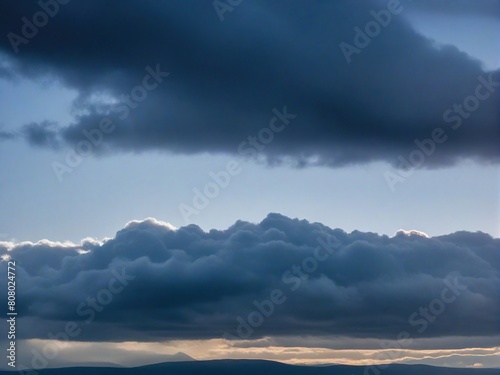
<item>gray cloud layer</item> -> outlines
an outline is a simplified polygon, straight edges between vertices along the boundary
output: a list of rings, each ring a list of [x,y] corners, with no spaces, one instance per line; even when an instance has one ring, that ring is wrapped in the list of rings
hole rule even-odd
[[[314,223],[271,214],[259,224],[238,222],[226,230],[205,232],[193,224],[174,231],[153,220],[131,223],[104,244],[85,240],[80,247],[46,242],[17,244],[0,243],[0,255],[9,254],[17,263],[18,332],[21,338],[47,338],[49,333],[63,332],[66,322],[75,322],[82,331],[74,340],[155,340],[185,338],[220,338],[225,332],[236,334],[238,315],[245,319],[256,308],[252,301],[269,299],[273,289],[280,289],[287,298],[252,334],[253,339],[264,336],[339,335],[355,338],[382,338],[395,339],[400,332],[407,331],[413,338],[460,336],[498,336],[500,324],[500,240],[483,233],[460,232],[433,238],[401,234],[391,237],[355,231],[349,234]],[[432,320],[428,320],[424,330],[422,323],[409,323],[409,317],[423,307],[428,308],[433,300],[442,298],[442,293],[451,279],[460,284],[460,295]],[[307,271],[304,260],[314,256],[319,238],[336,238],[331,242],[339,245],[311,272]],[[116,272],[132,278],[122,290],[113,294],[112,302],[103,303],[102,290],[110,290],[110,280],[116,277]],[[97,308],[91,308],[87,297],[102,299]],[[294,265],[302,267],[304,277],[292,272]],[[121,283],[114,283],[111,289],[117,289]],[[6,263],[2,261],[1,266],[5,272]],[[420,313],[413,320],[423,319]],[[328,253],[322,249],[322,259]]]
[[[381,160],[397,164],[399,155],[407,156],[415,147],[414,140],[429,138],[437,126],[449,133],[449,138],[425,163],[430,167],[452,164],[465,157],[490,162],[499,162],[499,96],[497,90],[490,95],[456,132],[449,129],[457,120],[443,121],[443,113],[455,104],[462,104],[465,98],[474,94],[480,76],[488,77],[478,61],[450,46],[440,48],[414,31],[401,15],[393,15],[390,23],[348,64],[339,47],[340,42],[354,43],[355,27],[363,28],[373,18],[369,11],[386,9],[377,1],[261,1],[243,2],[220,23],[211,0],[190,2],[172,0],[167,2],[144,1],[139,5],[134,1],[107,2],[89,0],[84,3],[72,2],[60,7],[59,13],[15,54],[7,37],[0,39],[0,50],[6,63],[0,67],[1,76],[21,75],[35,78],[49,74],[81,93],[76,105],[79,114],[73,123],[53,127],[52,119],[25,127],[23,133],[32,144],[53,147],[60,143],[72,145],[83,139],[82,130],[98,128],[99,121],[108,114],[117,126],[100,147],[101,152],[160,150],[182,153],[210,152],[237,154],[239,144],[269,124],[272,109],[287,106],[289,112],[299,116],[261,152],[271,164],[288,160],[297,165],[313,163],[335,166]],[[123,106],[111,110],[108,104],[91,100],[99,92],[118,98],[140,83],[147,67],[158,65],[171,75],[125,118]],[[35,2],[2,1],[0,5],[0,35],[16,32],[21,36],[22,16],[30,18],[40,8]],[[500,73],[490,76],[494,82],[500,82]],[[403,12],[415,4],[403,2]],[[248,146],[241,154],[252,156]]]

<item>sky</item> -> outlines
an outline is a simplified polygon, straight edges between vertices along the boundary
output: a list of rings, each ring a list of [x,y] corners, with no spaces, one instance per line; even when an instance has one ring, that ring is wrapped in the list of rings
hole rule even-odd
[[[422,334],[412,330],[413,344],[397,348],[400,361],[464,367],[499,366],[499,326],[500,148],[499,144],[500,8],[499,0],[327,1],[223,2],[170,0],[163,3],[122,1],[119,6],[97,1],[60,1],[43,10],[38,3],[3,2],[0,6],[0,155],[0,251],[4,259],[17,259],[25,287],[20,287],[20,346],[29,364],[32,347],[42,351],[49,331],[57,332],[69,322],[78,322],[87,328],[63,348],[51,364],[81,361],[151,363],[164,354],[183,352],[197,359],[230,358],[263,358],[295,363],[329,362],[367,365],[384,362],[382,342],[397,342],[398,334],[413,327],[408,321],[413,312],[433,301],[452,280],[458,279],[467,289],[446,312],[450,316],[432,323]],[[248,315],[253,301],[268,298],[272,290],[289,290],[280,275],[313,254],[319,236],[333,237],[338,247],[303,283],[271,317],[249,338],[225,340],[223,334],[236,329],[235,317]],[[88,296],[96,295],[122,266],[131,271],[135,279],[89,324],[74,309]],[[43,24],[34,31],[25,25],[39,12]],[[130,305],[137,295],[145,295],[144,312]],[[151,318],[143,324],[125,324],[139,314]],[[166,303],[156,303],[156,289],[164,293]],[[304,300],[316,308],[301,309]],[[464,319],[475,323],[463,327]]]

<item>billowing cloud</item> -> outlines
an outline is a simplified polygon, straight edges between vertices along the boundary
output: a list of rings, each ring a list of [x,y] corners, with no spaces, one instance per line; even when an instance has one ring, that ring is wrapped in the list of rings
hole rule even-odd
[[[393,237],[355,231],[350,234],[315,223],[270,213],[262,222],[255,224],[239,221],[226,230],[204,232],[194,224],[176,229],[166,223],[152,219],[132,222],[110,239],[101,242],[87,239],[79,245],[46,241],[35,243],[0,243],[0,256],[8,254],[17,266],[18,338],[62,338],[65,334],[78,341],[149,341],[220,338],[252,340],[267,336],[339,336],[355,338],[416,339],[461,336],[498,336],[500,309],[500,240],[483,233],[461,232],[430,238],[419,235],[400,233]],[[7,262],[0,262],[5,271]]]
[[[414,140],[440,139],[424,164],[431,167],[453,164],[464,158],[493,162],[499,162],[499,72],[484,72],[480,62],[452,46],[439,47],[412,29],[402,15],[414,4],[402,1],[395,13],[388,13],[386,2],[362,1],[243,2],[231,11],[225,12],[221,23],[211,0],[191,2],[177,0],[168,2],[142,1],[139,7],[135,1],[106,2],[96,1],[61,3],[55,15],[30,38],[23,36],[24,16],[29,22],[40,9],[38,2],[3,1],[0,5],[1,58],[0,73],[3,77],[25,76],[35,79],[48,76],[79,92],[73,122],[53,127],[51,119],[27,126],[21,131],[32,144],[53,147],[62,144],[74,147],[108,118],[113,122],[102,140],[94,133],[95,151],[104,152],[162,150],[187,154],[209,152],[255,157],[258,152],[270,164],[289,163],[300,166],[315,164],[334,166],[383,160],[398,166],[400,155],[406,158],[417,146]],[[276,115],[273,109],[294,117],[289,123],[278,120],[273,124],[280,132],[269,133],[270,122]],[[378,32],[373,38],[359,36],[356,27],[362,30],[378,21]],[[343,42],[352,46],[354,53],[344,53],[340,47]],[[22,42],[17,39],[10,32],[26,39]],[[137,27],[136,19],[147,20]]]

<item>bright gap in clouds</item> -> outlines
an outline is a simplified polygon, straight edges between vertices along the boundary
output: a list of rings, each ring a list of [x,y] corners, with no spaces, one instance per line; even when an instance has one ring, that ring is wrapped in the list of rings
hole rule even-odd
[[[68,89],[59,82],[48,79],[44,81],[32,81],[34,80],[16,78],[12,80],[4,79],[0,79],[0,92],[8,93],[8,95],[3,95],[0,104],[0,112],[3,116],[0,120],[0,131],[18,131],[24,125],[34,122],[49,120],[57,121],[60,125],[68,125],[73,119],[72,110],[74,101],[78,96],[77,90]]]
[[[106,363],[127,366],[136,366],[162,362],[170,356],[188,355],[195,360],[240,359],[260,359],[276,361],[292,364],[305,364],[309,365],[328,364],[338,364],[358,366],[368,366],[378,364],[400,363],[409,364],[431,364],[436,366],[455,367],[477,367],[494,368],[500,366],[500,347],[483,347],[428,349],[398,348],[397,343],[391,342],[383,343],[389,348],[383,348],[380,343],[372,348],[364,349],[351,348],[341,349],[332,349],[324,347],[283,345],[274,342],[273,338],[268,337],[261,340],[250,341],[232,345],[222,339],[202,340],[179,340],[163,342],[69,342],[35,339],[26,341],[22,343],[25,352],[29,353],[31,348],[40,351],[45,346],[57,346],[60,354],[59,358],[64,358],[65,363],[81,363],[81,358],[85,357],[89,363]]]

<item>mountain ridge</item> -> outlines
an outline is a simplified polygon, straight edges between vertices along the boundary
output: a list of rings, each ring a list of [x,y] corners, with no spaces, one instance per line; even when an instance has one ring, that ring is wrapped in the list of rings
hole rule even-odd
[[[37,375],[65,375],[69,373],[73,375],[88,375],[92,374],[107,375],[186,375],[207,374],[228,375],[236,374],[240,375],[269,374],[278,375],[282,374],[293,375],[413,375],[425,374],[430,375],[496,375],[500,373],[500,369],[451,368],[422,365],[409,365],[399,364],[372,366],[368,371],[366,366],[333,365],[327,366],[316,366],[294,365],[264,360],[249,360],[226,359],[222,360],[169,362],[126,368],[104,367],[72,367],[38,370]],[[0,371],[0,375],[12,375],[14,371]],[[27,370],[24,374],[32,374]]]

